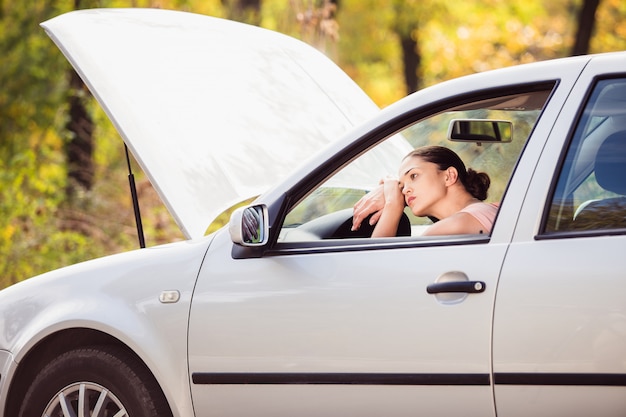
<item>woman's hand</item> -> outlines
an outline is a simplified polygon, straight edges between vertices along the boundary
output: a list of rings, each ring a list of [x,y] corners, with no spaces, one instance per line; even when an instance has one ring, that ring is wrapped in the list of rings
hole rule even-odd
[[[352,230],[354,231],[359,229],[363,221],[370,215],[372,215],[368,223],[373,226],[378,222],[386,205],[391,204],[404,208],[404,197],[401,191],[400,185],[398,181],[395,177],[388,176],[380,181],[380,185],[364,196],[355,204],[353,214],[353,221]]]
[[[363,221],[371,214],[373,214],[369,221],[370,225],[374,225],[378,220],[381,214],[381,211],[384,207],[385,203],[384,188],[381,180],[381,184],[365,195],[354,205],[353,212],[353,220],[352,231],[355,231],[359,229]]]
[[[384,200],[384,205],[392,205],[396,208],[404,209],[405,203],[404,196],[402,192],[401,186],[397,178],[389,176],[384,179],[380,181],[383,186]]]

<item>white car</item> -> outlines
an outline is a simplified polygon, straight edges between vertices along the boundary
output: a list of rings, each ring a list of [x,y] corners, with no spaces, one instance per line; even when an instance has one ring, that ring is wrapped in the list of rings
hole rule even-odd
[[[427,88],[381,110],[326,57],[301,42],[266,30],[204,16],[163,10],[109,9],[71,12],[42,25],[89,86],[189,239],[164,246],[140,249],[64,268],[22,282],[0,292],[0,416],[233,416],[626,416],[626,53],[576,57],[484,72]],[[455,149],[469,166],[492,177],[489,201],[501,203],[491,234],[422,237],[432,220],[406,216],[396,237],[370,239],[371,226],[351,232],[352,205],[385,175],[396,173],[400,160],[411,148],[435,143]],[[229,227],[204,237],[212,218],[230,206],[257,195],[255,202],[234,212]],[[257,217],[256,233],[245,232],[251,214]]]

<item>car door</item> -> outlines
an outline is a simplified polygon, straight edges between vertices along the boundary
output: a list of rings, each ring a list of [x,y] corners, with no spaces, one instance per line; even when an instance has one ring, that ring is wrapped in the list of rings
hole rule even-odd
[[[345,220],[350,220],[353,201],[346,197],[359,192],[344,184],[362,177],[352,171],[369,171],[366,153],[333,176],[331,167],[324,180],[303,180],[277,201],[289,212],[274,229],[281,231],[274,246],[261,257],[236,256],[227,233],[217,234],[206,257],[193,297],[189,334],[189,358],[194,408],[197,416],[209,416],[376,415],[485,416],[494,415],[491,375],[491,319],[497,282],[519,207],[504,200],[492,235],[420,237],[418,232],[431,221],[417,218],[410,228],[417,235],[403,238],[367,239],[321,236],[329,225],[319,226],[348,211]],[[484,115],[523,99],[540,105],[509,113],[523,121],[513,143],[446,143],[467,157],[478,155],[470,165],[494,173],[493,201],[501,201],[505,186],[528,137],[555,83],[547,82],[542,90],[535,86],[505,87],[486,98],[484,93],[477,94],[478,105],[465,95],[462,102],[449,103],[450,111],[405,120],[392,137],[406,139],[413,146],[424,144],[425,138],[436,141],[445,136],[450,118]]]
[[[321,168],[326,174],[324,178],[317,172],[297,182],[288,192],[277,192],[277,201],[268,196],[269,213],[279,213],[270,233],[279,233],[276,243],[260,256],[240,256],[226,232],[216,235],[204,262],[193,297],[189,333],[189,360],[194,408],[197,416],[322,416],[412,416],[418,414],[433,416],[495,416],[491,374],[491,339],[493,306],[498,279],[519,211],[516,200],[521,193],[504,191],[526,141],[542,112],[553,115],[566,91],[554,93],[555,80],[538,85],[512,85],[448,102],[449,110],[407,117],[401,124],[391,115],[389,124],[394,126],[379,131],[408,140],[412,146],[441,141],[459,151],[473,168],[494,172],[493,201],[502,202],[492,234],[421,237],[418,232],[431,222],[426,219],[412,219],[409,237],[376,239],[321,236],[327,229],[340,230],[346,223],[334,228],[327,224],[353,206],[349,196],[359,192],[344,185],[357,175],[342,175],[363,161],[356,156],[383,139],[382,133],[367,134],[351,152],[345,152]],[[448,122],[454,118],[498,116],[503,110],[520,122],[513,143],[454,143],[445,141]],[[551,93],[555,110],[542,109]],[[510,102],[532,104],[511,109]]]
[[[269,258],[222,261],[230,255],[230,241],[223,235],[216,239],[211,256],[206,260],[211,266],[202,272],[194,301],[190,333],[190,359],[194,407],[197,416],[275,416],[416,415],[446,416],[465,410],[464,415],[494,416],[490,380],[489,346],[491,309],[498,274],[507,244],[495,240],[452,245],[420,245],[415,247],[276,255]],[[457,275],[484,282],[485,291],[447,302],[443,296],[427,294],[428,285],[445,278],[458,279]],[[231,275],[232,262],[237,262],[238,277]]]
[[[497,292],[494,317],[493,361],[497,416],[570,416],[575,415],[622,416],[626,414],[626,258],[625,208],[616,204],[603,205],[593,222],[581,222],[586,207],[597,202],[621,201],[626,188],[626,175],[622,172],[626,166],[626,67],[623,60],[597,57],[587,66],[572,92],[549,137],[526,196],[511,246],[507,254]],[[610,180],[601,180],[600,166],[609,159],[614,159]],[[602,156],[603,143],[616,135],[620,145],[609,150],[610,157]]]

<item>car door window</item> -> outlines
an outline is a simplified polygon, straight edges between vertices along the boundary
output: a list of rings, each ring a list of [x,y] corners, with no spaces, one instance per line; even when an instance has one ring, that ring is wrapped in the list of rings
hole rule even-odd
[[[626,79],[610,79],[598,81],[587,103],[564,160],[551,202],[544,230],[546,234],[561,233],[573,234],[604,233],[609,230],[622,231],[626,228],[626,110],[621,103],[626,95]]]
[[[313,188],[290,208],[283,223],[278,242],[311,242],[323,240],[368,237],[372,228],[364,227],[358,232],[351,231],[353,205],[387,175],[397,175],[401,159],[415,148],[428,145],[438,145],[448,147],[457,153],[468,167],[480,172],[485,172],[492,178],[486,202],[499,203],[503,197],[510,178],[527,140],[549,96],[552,85],[543,90],[495,96],[452,106],[445,110],[420,119],[407,122],[405,126],[354,159],[333,175],[326,178],[321,184]],[[476,136],[471,140],[455,141],[450,134],[450,128],[454,120],[476,121],[495,120],[511,122],[511,132],[501,132],[509,137],[511,141],[489,140],[485,137]],[[434,222],[431,218],[414,216],[407,208],[405,212],[406,218],[399,228],[398,235],[417,239]]]

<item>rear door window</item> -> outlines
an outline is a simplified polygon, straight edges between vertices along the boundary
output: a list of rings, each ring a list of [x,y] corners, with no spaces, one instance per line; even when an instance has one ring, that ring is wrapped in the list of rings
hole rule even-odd
[[[585,234],[601,232],[626,230],[626,109],[623,104],[626,96],[626,80],[621,78],[602,80],[597,83],[588,101],[565,157],[552,198],[545,226],[545,233],[581,232]]]

